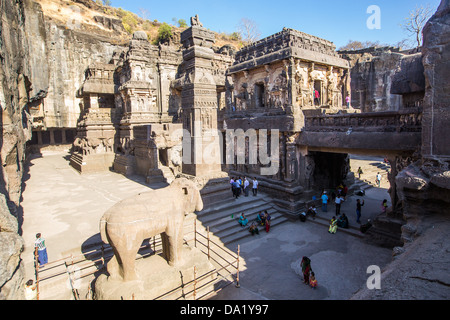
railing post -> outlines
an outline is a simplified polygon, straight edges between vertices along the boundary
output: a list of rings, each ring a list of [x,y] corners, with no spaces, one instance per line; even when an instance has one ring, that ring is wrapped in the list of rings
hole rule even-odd
[[[207,253],[208,257],[208,260],[210,260],[210,238],[209,225],[207,228],[207,241],[208,255]]]
[[[197,247],[196,242],[197,244],[197,236],[196,225],[196,221],[198,220],[194,219],[194,245],[195,249]]]
[[[239,265],[240,249],[240,245],[238,245],[237,258],[237,272],[236,287],[239,288],[240,288],[239,277]]]
[[[196,267],[194,264],[194,282],[193,297],[195,301],[196,299],[196,282],[197,284],[196,277]]]

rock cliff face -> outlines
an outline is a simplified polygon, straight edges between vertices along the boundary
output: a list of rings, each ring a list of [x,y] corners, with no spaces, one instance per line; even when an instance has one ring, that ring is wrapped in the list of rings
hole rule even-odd
[[[49,1],[44,1],[46,12],[36,3],[32,4],[34,11],[27,13],[27,20],[38,21],[34,24],[29,26],[27,32],[27,40],[31,49],[30,63],[33,67],[34,83],[47,82],[45,89],[37,99],[33,100],[33,106],[30,112],[34,119],[33,124],[35,129],[60,128],[76,128],[77,122],[80,115],[80,106],[81,98],[76,95],[84,80],[84,74],[87,67],[94,62],[108,63],[116,49],[121,47],[120,42],[124,30],[120,28],[121,24],[108,17],[95,16],[93,21],[97,22],[97,27],[85,24],[83,18],[83,14],[87,16],[88,7],[82,7],[73,3],[64,3],[58,4],[62,7],[61,16],[67,16],[73,12],[74,18],[67,17],[56,19]],[[42,59],[44,63],[35,63],[37,58]],[[96,5],[92,1],[86,1],[91,5]]]
[[[23,249],[23,240],[18,234],[18,224],[17,217],[21,188],[21,183],[23,172],[23,162],[25,158],[25,143],[31,136],[30,118],[26,108],[31,91],[31,70],[28,58],[31,50],[26,42],[26,30],[27,22],[24,15],[27,7],[30,3],[25,1],[0,0],[0,83],[1,126],[2,130],[0,138],[1,157],[0,186],[1,191],[0,202],[0,299],[18,299],[23,298],[23,283],[24,271],[20,258],[20,254]],[[37,84],[35,91],[39,91]]]
[[[363,290],[355,295],[353,299],[449,299],[449,289],[450,283],[448,255],[450,248],[449,238],[450,222],[450,146],[448,142],[450,101],[450,86],[448,81],[450,74],[450,0],[442,0],[437,12],[427,23],[424,29],[424,43],[422,51],[425,80],[425,97],[423,105],[422,138],[421,159],[413,163],[400,172],[396,178],[398,196],[403,202],[403,215],[406,223],[402,228],[403,247],[394,248],[395,260],[381,273],[381,290]]]
[[[46,48],[49,88],[48,94],[43,100],[43,111],[45,115],[45,120],[44,127],[49,128],[55,127],[64,128],[76,128],[77,123],[80,113],[80,105],[81,99],[77,95],[78,90],[80,89],[84,80],[84,73],[88,66],[94,62],[108,63],[114,52],[120,46],[114,45],[102,38],[94,35],[90,35],[80,31],[67,29],[63,26],[59,25],[47,20],[45,24],[46,39],[42,46]]]
[[[398,110],[402,104],[402,100],[401,95],[395,94],[391,94],[392,78],[396,70],[400,65],[404,55],[398,52],[398,49],[392,48],[370,48],[361,50],[340,52],[342,56],[350,61],[351,71],[350,70],[351,86],[351,106],[358,108],[363,112],[394,111]]]
[[[31,139],[33,128],[64,127],[75,128],[80,113],[78,91],[84,79],[84,72],[87,66],[94,62],[109,62],[104,60],[112,57],[115,49],[120,48],[120,44],[112,44],[122,35],[119,27],[117,37],[111,36],[116,31],[113,27],[109,32],[110,37],[92,32],[75,23],[64,24],[44,14],[40,3],[29,0],[0,0],[0,94],[1,126],[0,145],[1,157],[0,188],[0,299],[23,299],[24,272],[19,253],[23,250],[23,240],[20,235],[20,202],[26,142]]]

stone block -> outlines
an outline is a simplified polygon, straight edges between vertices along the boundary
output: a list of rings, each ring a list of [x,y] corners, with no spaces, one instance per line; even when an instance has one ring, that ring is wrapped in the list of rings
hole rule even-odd
[[[155,299],[168,300],[173,300],[179,298],[189,300],[193,299],[194,281],[194,265],[198,283],[196,285],[196,298],[213,289],[213,283],[217,276],[214,266],[209,262],[207,256],[198,249],[184,245],[183,249],[184,263],[177,267],[171,267],[164,258],[158,255],[153,255],[149,257],[140,259],[136,261],[136,272],[139,276],[139,279],[132,281],[124,282],[120,280],[113,280],[104,274],[100,275],[95,283],[95,292],[97,300],[151,300]],[[164,295],[170,291],[175,291],[168,295]],[[198,279],[204,275],[207,275],[199,281]],[[209,282],[211,284],[201,287],[201,286]]]

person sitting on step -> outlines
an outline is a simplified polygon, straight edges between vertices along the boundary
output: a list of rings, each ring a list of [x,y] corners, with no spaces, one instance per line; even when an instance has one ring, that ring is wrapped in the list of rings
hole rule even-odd
[[[259,230],[258,229],[254,222],[253,222],[250,227],[249,230],[249,231],[252,235],[253,236],[255,234],[259,234]]]
[[[248,221],[248,220],[245,216],[243,212],[239,218],[239,219],[238,223],[243,227],[245,227],[247,225]]]
[[[265,223],[265,218],[263,214],[261,213],[263,212],[259,212],[256,218],[258,224],[262,225],[262,227]]]

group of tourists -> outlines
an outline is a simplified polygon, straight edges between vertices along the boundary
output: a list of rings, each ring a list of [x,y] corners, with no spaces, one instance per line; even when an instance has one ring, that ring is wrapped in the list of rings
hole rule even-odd
[[[258,213],[256,218],[251,224],[248,229],[249,231],[252,235],[257,234],[259,234],[259,231],[258,226],[262,226],[264,227],[266,232],[269,232],[270,228],[271,218],[270,214],[265,209],[264,214],[262,211]],[[249,221],[245,215],[245,213],[242,213],[239,218],[238,222],[241,227],[245,227],[248,225]]]
[[[314,221],[317,213],[317,210],[314,204],[312,204],[308,209],[306,212],[302,212],[299,217],[300,217],[300,221],[305,222],[307,217],[307,216],[311,216]]]
[[[336,188],[336,189],[331,192],[331,200],[326,190],[323,191],[321,196],[322,206],[322,210],[323,212],[327,212],[327,206],[330,201],[334,201],[335,203],[336,215],[339,215],[340,213],[341,204],[345,201],[348,191],[348,187],[344,184],[340,183]]]
[[[47,248],[45,243],[45,239],[42,237],[41,233],[36,233],[36,239],[34,243],[34,248],[35,264],[36,268],[38,265],[41,269],[46,266],[48,262]],[[30,278],[24,285],[25,300],[37,300],[37,286],[35,282]]]
[[[233,196],[237,200],[241,194],[242,192],[246,198],[249,195],[250,189],[250,181],[245,176],[242,180],[240,176],[236,178],[231,176],[230,183]],[[252,192],[253,196],[257,196],[258,186],[258,182],[256,178],[256,177],[251,181],[252,183]]]
[[[269,213],[265,209],[264,214],[261,212],[259,212],[256,218],[256,222],[260,225],[264,227],[265,227],[266,232],[269,232],[270,228],[271,221],[271,217]]]
[[[377,172],[375,179],[376,186],[380,188],[381,187],[381,183],[382,175],[381,176],[380,172]],[[357,171],[358,177],[360,180],[361,178],[362,173],[363,175],[363,171],[361,167],[359,167]],[[388,163],[387,159],[383,160],[387,163]]]

